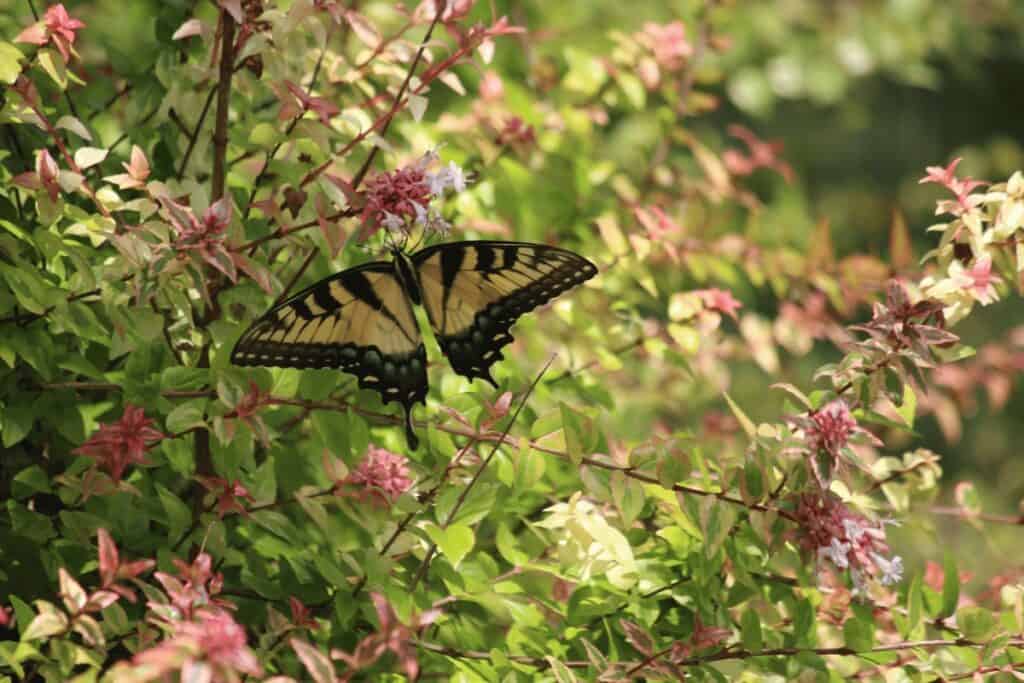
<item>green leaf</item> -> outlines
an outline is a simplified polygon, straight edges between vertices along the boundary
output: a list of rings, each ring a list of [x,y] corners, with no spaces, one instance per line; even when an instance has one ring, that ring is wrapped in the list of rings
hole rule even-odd
[[[915,575],[908,588],[907,593],[907,619],[905,628],[903,633],[904,637],[909,637],[913,634],[920,624],[923,616],[923,602],[922,579],[921,574]]]
[[[205,425],[204,416],[207,399],[196,399],[179,405],[166,417],[166,427],[169,432],[174,433],[184,432],[193,428]]]
[[[810,644],[810,637],[813,631],[815,622],[814,609],[808,600],[804,599],[799,599],[795,605],[793,620],[793,633],[799,645]]]
[[[644,488],[641,482],[633,478],[627,477],[622,471],[613,471],[610,480],[610,484],[613,500],[622,518],[623,526],[629,529],[643,508],[645,500]]]
[[[21,71],[21,61],[24,57],[18,48],[11,44],[5,41],[0,41],[0,82],[7,84],[13,84],[17,79]]]
[[[996,619],[991,611],[982,607],[968,606],[958,610],[956,614],[956,620],[963,634],[967,639],[978,642],[986,641],[993,633],[997,625]]]
[[[909,428],[913,429],[917,403],[917,396],[909,382],[903,385],[903,395],[901,405],[896,406],[896,412],[903,420]]]
[[[937,618],[944,619],[953,615],[959,602],[960,580],[955,556],[948,548],[945,553],[943,566],[944,570],[944,580],[942,594],[942,603]]]
[[[66,67],[61,57],[55,50],[49,49],[41,49],[37,54],[37,61],[54,82],[62,91],[66,89],[68,85],[68,79]]]
[[[210,374],[209,369],[174,366],[166,369],[161,373],[161,389],[167,391],[197,390],[205,386],[209,382]]]
[[[457,567],[474,546],[475,538],[471,527],[459,524],[454,524],[445,529],[435,525],[426,526],[426,530],[431,539],[448,559],[453,567]]]
[[[844,639],[846,646],[858,652],[865,652],[871,650],[875,644],[875,623],[868,618],[853,617],[847,620],[843,627]]]
[[[30,496],[36,493],[47,493],[51,492],[49,475],[38,465],[33,465],[22,470],[15,475],[11,484],[11,493],[15,499],[22,499]]]
[[[608,73],[600,59],[595,55],[587,51],[573,47],[566,47],[565,52],[565,58],[569,67],[568,73],[563,77],[562,82],[563,87],[570,91],[578,93],[584,96],[590,96],[595,95],[608,77]]]
[[[169,529],[169,538],[175,542],[190,526],[192,522],[192,513],[184,502],[160,483],[155,483],[156,489],[162,506],[166,515],[165,522]]]
[[[584,448],[584,441],[585,441],[582,423],[579,415],[564,403],[560,405],[560,410],[565,438],[566,450],[571,461],[577,466],[581,464],[585,455]]]
[[[730,409],[739,422],[744,431],[749,438],[754,438],[756,434],[756,427],[752,420],[747,416],[733,400],[728,393],[722,393]]]
[[[544,658],[551,667],[551,671],[558,683],[577,683],[578,680],[572,671],[564,663],[549,655]]]
[[[526,564],[529,560],[529,555],[520,548],[518,541],[507,525],[503,523],[498,525],[497,532],[495,538],[496,546],[501,556],[509,563],[516,566]]]
[[[530,491],[537,482],[543,477],[546,466],[546,460],[544,454],[531,450],[529,439],[522,437],[519,442],[519,448],[514,456],[514,468],[515,476],[514,487],[517,492],[523,492]]]
[[[744,612],[741,618],[741,640],[744,648],[755,653],[763,649],[763,637],[761,627],[761,618],[752,608],[748,608]]]
[[[33,401],[23,398],[8,405],[4,405],[0,414],[0,434],[3,438],[3,445],[6,449],[23,439],[32,431],[32,426],[35,422],[36,416],[33,410]]]
[[[317,411],[312,414],[312,424],[323,446],[333,455],[339,457],[348,464],[354,464],[352,460],[350,420],[348,414],[331,411]]]

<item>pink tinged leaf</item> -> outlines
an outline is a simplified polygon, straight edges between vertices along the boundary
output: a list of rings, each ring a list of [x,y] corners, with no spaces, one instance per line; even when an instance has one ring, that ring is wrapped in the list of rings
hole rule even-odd
[[[382,594],[376,592],[372,592],[371,597],[380,622],[380,631],[389,631],[397,621],[395,613],[386,599]]]
[[[15,42],[28,43],[43,46],[49,41],[46,25],[42,22],[38,22],[26,28],[15,38]]]
[[[309,109],[315,113],[323,125],[329,125],[330,119],[340,113],[340,109],[333,103],[328,100],[318,97],[310,97],[309,102]]]
[[[203,260],[208,264],[225,275],[233,282],[237,282],[237,271],[234,260],[231,253],[226,250],[223,245],[219,244],[213,245],[204,245],[200,250]]]
[[[639,626],[633,622],[621,618],[619,622],[623,630],[626,638],[637,651],[646,656],[650,656],[654,651],[653,641],[650,635]]]
[[[50,154],[48,150],[37,150],[36,165],[36,171],[43,183],[47,184],[56,180],[59,170],[57,163]]]
[[[202,22],[195,17],[184,22],[175,32],[172,36],[172,40],[181,40],[190,37],[202,34],[203,28]]]
[[[109,176],[105,176],[102,180],[115,184],[121,189],[131,189],[141,187],[141,184],[130,175],[128,174],[116,174]]]
[[[273,218],[275,222],[282,223],[284,222],[280,208],[272,196],[265,199],[252,202],[251,208],[257,209],[270,218]]]
[[[87,612],[97,612],[102,610],[116,602],[124,594],[125,588],[120,590],[99,590],[90,595],[87,602],[84,606],[82,611]],[[131,594],[131,602],[134,602],[134,594]]]
[[[12,183],[21,187],[32,190],[37,190],[42,188],[42,184],[37,173],[30,171],[18,174],[12,178]]]
[[[197,225],[197,221],[190,208],[176,202],[168,197],[159,197],[160,201],[167,213],[168,218],[178,233],[187,233],[196,229]]]
[[[358,193],[351,184],[340,177],[326,172],[324,175],[329,181],[340,189],[347,199],[350,205],[355,205],[361,203],[362,199]]]
[[[962,160],[962,157],[956,157],[947,167],[935,166],[930,166],[926,168],[926,176],[920,179],[917,183],[922,184],[930,182],[940,184],[949,188],[955,177],[955,169]]]
[[[507,16],[502,16],[486,31],[486,35],[491,37],[495,36],[525,33],[526,31],[525,27],[510,25]]]
[[[62,600],[70,613],[77,613],[84,607],[88,600],[87,594],[78,582],[62,567],[59,571],[59,580]]]
[[[245,23],[243,10],[241,4],[241,0],[218,0],[217,4],[224,10],[228,12],[237,24],[241,24]]]
[[[439,76],[439,78],[442,82],[459,95],[466,95],[466,90],[457,74],[451,71],[447,71]]]
[[[232,253],[231,257],[236,267],[247,275],[257,283],[263,291],[269,294],[273,294],[272,274],[269,269],[239,253]]]
[[[369,47],[375,49],[380,45],[381,39],[380,33],[372,23],[357,12],[349,10],[345,12],[344,18],[352,29],[353,33],[365,44]]]
[[[44,16],[44,20],[47,27],[51,32],[60,34],[70,42],[74,42],[75,37],[74,33],[77,29],[84,28],[85,24],[79,20],[70,17],[62,3],[58,3],[48,8]]]
[[[408,679],[413,682],[418,679],[419,669],[418,661],[415,648],[411,647],[404,647],[399,656],[404,670]]]
[[[229,198],[226,196],[218,200],[207,209],[203,217],[204,222],[209,228],[219,232],[225,230],[228,226],[230,222],[232,211],[232,205]]]
[[[509,391],[502,394],[494,404],[491,411],[494,417],[502,417],[507,414],[511,405],[513,394]]]
[[[101,581],[103,586],[108,586],[113,583],[116,579],[119,566],[119,558],[117,549],[108,531],[101,527],[98,531],[98,538],[99,570]]]
[[[304,106],[300,106],[299,102],[294,94],[288,86],[289,82],[284,82],[285,87],[272,83],[270,86],[280,104],[278,119],[282,121],[289,120],[301,115],[304,111]]]
[[[485,64],[489,64],[492,62],[495,50],[495,44],[491,39],[486,39],[480,42],[478,49],[478,53]]]
[[[293,637],[289,642],[296,654],[307,670],[315,683],[333,683],[337,681],[330,659],[324,654],[310,644]]]
[[[133,145],[131,152],[129,165],[122,164],[132,177],[139,181],[145,181],[148,177],[150,173],[150,166],[143,150],[136,145]]]

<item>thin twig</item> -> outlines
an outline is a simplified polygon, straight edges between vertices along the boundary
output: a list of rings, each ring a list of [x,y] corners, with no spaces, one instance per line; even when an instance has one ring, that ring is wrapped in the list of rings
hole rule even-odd
[[[516,421],[542,377],[550,367],[557,354],[552,354],[526,391],[517,408],[488,455],[477,469],[470,481],[460,493],[441,528],[446,530],[453,521],[474,487],[506,438],[512,426]],[[413,579],[409,591],[413,590],[426,572],[436,548],[436,544],[432,544]]]
[[[200,132],[212,103],[215,96],[219,89],[218,85],[214,84],[210,89],[203,107],[194,127],[192,134],[188,138],[188,144],[177,173],[177,179],[181,180],[184,176]]]
[[[248,219],[254,199],[265,176],[269,169],[271,161],[276,155],[288,137],[307,112],[307,107],[304,105],[301,111],[292,118],[283,135],[283,139],[277,142],[271,151],[267,153],[262,167],[254,182],[247,202],[243,210],[242,223]],[[327,32],[324,40],[324,44],[319,56],[307,87],[307,91],[312,91],[315,87],[332,35],[334,24],[331,22],[331,27]],[[255,251],[255,245],[252,250]]]

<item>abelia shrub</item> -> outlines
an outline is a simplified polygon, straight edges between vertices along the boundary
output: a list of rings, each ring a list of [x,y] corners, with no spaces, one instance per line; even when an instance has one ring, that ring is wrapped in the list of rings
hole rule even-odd
[[[1024,574],[1012,559],[974,584],[935,519],[991,543],[982,525],[1020,527],[1020,517],[986,511],[987,491],[943,474],[948,462],[915,429],[932,415],[952,442],[982,387],[997,408],[1009,404],[1024,345],[1019,327],[986,341],[977,355],[958,336],[983,308],[1010,305],[1023,263],[1024,173],[993,184],[958,175],[958,161],[927,168],[923,182],[941,186],[940,222],[924,230],[896,215],[886,258],[835,245],[828,218],[798,222],[808,244],[786,241],[803,170],[761,126],[736,114],[760,110],[754,55],[779,50],[762,42],[763,15],[738,3],[659,11],[577,42],[544,23],[548,5],[433,0],[408,5],[327,0],[219,0],[211,3],[154,3],[117,25],[102,2],[15,6],[0,22],[0,123],[11,146],[0,154],[0,492],[0,678],[37,681],[150,681],[545,680],[962,680],[1019,675],[1024,633]],[[399,415],[340,371],[233,367],[229,351],[253,319],[303,286],[391,250],[451,237],[565,244],[597,263],[601,274],[558,303],[523,318],[493,386],[469,382],[433,361],[420,451],[406,448]],[[826,101],[872,70],[873,28],[918,11],[866,3],[829,16],[819,38],[783,12],[774,27],[801,32],[801,50],[844,63],[842,82],[811,91]],[[934,19],[987,40],[998,31],[950,2]],[[946,48],[899,23],[918,47],[917,78]],[[803,91],[781,57],[770,67],[786,98]],[[912,245],[931,237],[938,243],[919,264]]]

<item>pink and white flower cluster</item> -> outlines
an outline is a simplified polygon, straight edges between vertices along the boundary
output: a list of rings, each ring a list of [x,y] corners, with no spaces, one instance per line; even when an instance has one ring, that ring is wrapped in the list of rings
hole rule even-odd
[[[448,189],[458,193],[466,189],[467,179],[463,169],[452,161],[435,171],[429,170],[439,162],[437,151],[429,151],[414,163],[398,169],[376,175],[367,182],[363,215],[364,223],[374,228],[383,227],[393,234],[408,235],[414,228],[446,234],[451,226],[430,203],[434,200],[443,197]]]
[[[850,509],[833,493],[816,491],[802,495],[798,500],[795,513],[799,525],[798,536],[801,547],[806,551],[816,554],[818,561],[828,560],[840,571],[848,570],[857,591],[864,591],[869,580],[876,580],[883,585],[891,585],[900,582],[904,571],[902,559],[898,556],[890,556],[883,524],[872,521]]]

